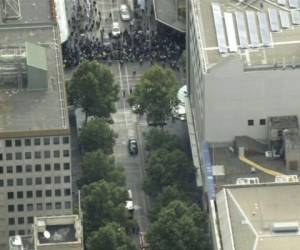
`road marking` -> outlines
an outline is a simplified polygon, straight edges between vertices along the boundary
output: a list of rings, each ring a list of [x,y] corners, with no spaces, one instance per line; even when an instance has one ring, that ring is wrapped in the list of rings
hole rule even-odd
[[[126,80],[127,84],[128,94],[132,94],[130,92],[130,87],[128,74],[127,65],[125,65]]]
[[[126,110],[125,101],[123,96],[123,92],[121,95],[122,95],[121,99],[122,97],[123,110],[125,121],[125,123],[126,129],[128,124],[127,119]],[[121,89],[124,89],[123,82],[123,80],[121,70],[120,64],[118,63],[119,74],[120,80]]]

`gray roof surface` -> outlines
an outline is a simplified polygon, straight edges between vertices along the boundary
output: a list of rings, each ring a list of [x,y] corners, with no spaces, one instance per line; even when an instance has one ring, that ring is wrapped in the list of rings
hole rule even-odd
[[[45,70],[47,70],[48,69],[47,64],[47,52],[45,47],[39,46],[38,45],[26,42],[25,44],[26,48],[26,50],[27,56],[26,54],[27,61],[27,65]]]
[[[46,63],[48,66],[48,89],[43,91],[30,91],[25,88],[16,89],[13,85],[11,89],[7,87],[0,89],[0,133],[41,130],[69,129],[63,74],[63,68],[62,64],[58,28],[51,23],[47,24],[36,24],[33,19],[33,23],[21,24],[17,23],[13,25],[0,25],[0,49],[4,51],[7,47],[25,48],[25,43],[28,42],[39,45],[44,47],[46,51],[46,62],[38,62],[42,68]],[[19,1],[27,8],[21,9],[21,13],[26,14],[22,20],[27,22],[30,15],[37,16],[39,22],[45,22],[50,20],[48,17],[50,8],[48,0],[34,1],[33,0]],[[38,6],[38,11],[36,11],[33,2]],[[31,5],[32,12],[28,13]]]
[[[300,212],[299,208],[300,202],[300,196],[298,195],[300,191],[300,183],[298,183],[273,184],[266,184],[234,186],[228,186],[223,191],[218,193],[217,198],[218,207],[223,209],[219,211],[218,210],[222,235],[228,236],[222,238],[224,250],[230,250],[234,249],[238,250],[278,250],[283,249],[287,250],[298,249],[300,242],[300,233],[274,233],[271,229],[272,223],[277,222],[288,222],[293,221],[300,222]],[[230,243],[233,239],[234,248]]]
[[[215,2],[219,3],[221,7],[222,13],[227,12],[233,13],[236,11],[240,11],[244,13],[248,10],[258,12],[262,11],[268,15],[268,8],[283,9],[276,4],[275,1],[273,5],[268,1],[249,1],[254,3],[250,6],[242,4],[235,0],[224,0],[220,1],[214,0],[193,0],[195,6],[199,21],[200,33],[205,61],[208,69],[232,56],[241,58],[245,65],[249,66],[260,65],[271,65],[278,64],[276,65],[289,64],[300,64],[300,48],[299,44],[300,28],[299,26],[294,26],[290,29],[283,29],[279,32],[271,32],[272,47],[261,47],[257,49],[253,49],[239,50],[238,53],[228,53],[224,55],[219,52],[216,33],[211,4]],[[263,2],[263,9],[260,9],[259,2]]]
[[[175,4],[177,2],[173,0],[154,0],[154,6],[155,16],[157,20],[181,32],[185,32],[186,28],[186,26],[185,21],[177,18],[177,8]]]

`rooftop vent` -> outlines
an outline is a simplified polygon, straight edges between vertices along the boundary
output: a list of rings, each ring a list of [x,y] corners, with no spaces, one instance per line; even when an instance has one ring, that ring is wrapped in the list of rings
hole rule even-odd
[[[272,223],[272,231],[275,233],[294,233],[299,231],[299,223],[296,221],[292,221],[294,222],[276,222]]]

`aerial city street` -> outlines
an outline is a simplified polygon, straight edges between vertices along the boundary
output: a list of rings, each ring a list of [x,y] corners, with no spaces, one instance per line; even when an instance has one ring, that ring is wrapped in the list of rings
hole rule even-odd
[[[300,106],[299,68],[300,62],[300,0],[1,0],[0,5],[0,250],[249,250],[300,250],[300,218],[299,213],[300,195],[300,139],[299,128]]]

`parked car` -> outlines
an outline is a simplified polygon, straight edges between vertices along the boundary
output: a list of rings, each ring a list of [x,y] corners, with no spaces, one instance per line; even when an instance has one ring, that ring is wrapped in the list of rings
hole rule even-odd
[[[138,154],[138,148],[136,139],[132,138],[131,137],[128,141],[128,148],[129,154],[134,155]]]
[[[103,45],[108,47],[112,45],[111,44],[110,38],[108,34],[109,33],[104,33],[103,36]]]
[[[112,25],[112,35],[113,37],[117,37],[121,34],[120,27],[119,23],[117,22],[113,22]]]
[[[121,20],[126,21],[130,21],[131,17],[130,13],[129,8],[126,4],[121,4],[120,7],[120,12]]]

